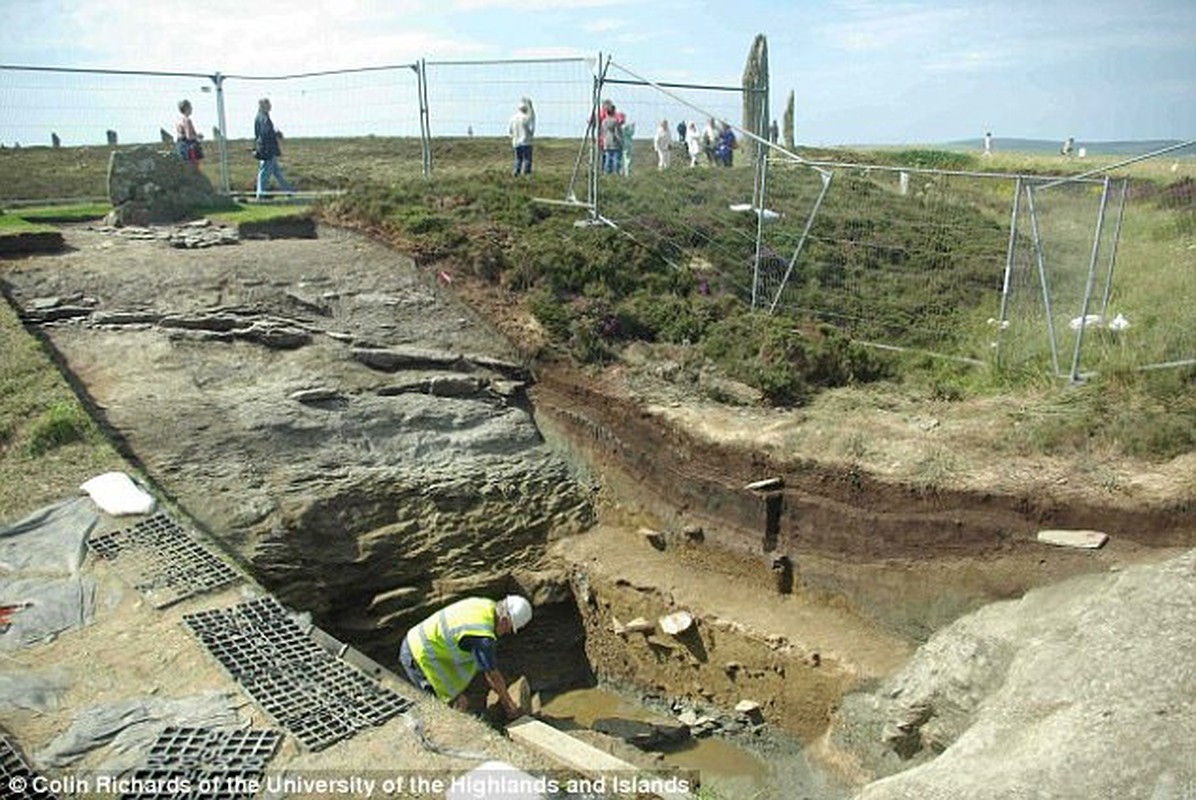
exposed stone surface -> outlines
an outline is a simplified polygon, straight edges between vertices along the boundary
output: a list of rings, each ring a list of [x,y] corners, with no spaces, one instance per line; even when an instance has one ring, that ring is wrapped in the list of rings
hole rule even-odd
[[[899,798],[1118,797],[1185,798],[1196,796],[1196,704],[1196,673],[1191,656],[1196,649],[1196,549],[1160,565],[1132,567],[1115,574],[1085,576],[1033,591],[1020,600],[993,604],[963,618],[933,636],[898,673],[873,693],[847,697],[833,739],[857,754],[865,771],[890,776],[863,789],[860,800]]]
[[[27,321],[44,324],[56,347],[88,387],[104,418],[137,453],[150,476],[203,526],[222,540],[280,600],[311,611],[316,620],[387,664],[407,627],[460,593],[500,594],[519,587],[515,576],[535,564],[550,538],[586,526],[592,517],[589,489],[578,483],[569,465],[547,447],[532,417],[522,387],[530,377],[500,338],[412,271],[379,269],[377,263],[398,258],[363,239],[291,242],[304,256],[263,261],[260,247],[285,248],[289,243],[244,242],[237,247],[196,250],[184,264],[155,247],[155,228],[146,242],[96,230],[82,241],[123,252],[119,277],[93,270],[85,248],[44,270],[30,269],[15,277],[13,293]],[[563,579],[537,575],[539,597],[569,598]],[[552,631],[546,622],[528,635]]]

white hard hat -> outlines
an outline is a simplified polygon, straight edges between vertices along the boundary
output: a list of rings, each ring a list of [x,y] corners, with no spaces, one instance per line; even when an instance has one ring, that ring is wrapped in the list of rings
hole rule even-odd
[[[518,595],[509,595],[502,600],[507,616],[511,623],[512,632],[517,632],[532,620],[532,606],[526,598]]]

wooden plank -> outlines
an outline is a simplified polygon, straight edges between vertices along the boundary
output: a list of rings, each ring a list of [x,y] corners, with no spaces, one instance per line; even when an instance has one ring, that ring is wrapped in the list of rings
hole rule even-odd
[[[508,725],[506,730],[511,739],[537,751],[565,767],[586,776],[600,779],[614,773],[620,773],[630,778],[641,771],[636,766],[615,757],[531,717],[524,717]],[[650,791],[646,793],[668,800],[694,800],[690,792]]]
[[[556,729],[545,723],[530,717],[525,717],[508,725],[507,732],[511,738],[543,753],[559,763],[582,774],[591,775],[606,771],[637,771],[636,767]]]

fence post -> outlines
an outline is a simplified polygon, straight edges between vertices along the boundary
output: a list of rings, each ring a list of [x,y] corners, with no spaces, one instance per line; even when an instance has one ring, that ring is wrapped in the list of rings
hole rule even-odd
[[[1022,177],[1018,176],[1015,181],[1015,189],[1013,197],[1010,230],[1002,288],[1002,294],[996,334],[994,358],[994,364],[1000,366],[1001,348],[1001,334],[1008,316],[1008,307],[1017,236],[1017,226],[1022,188]]]
[[[597,71],[594,78],[591,112],[593,121],[590,171],[589,182],[590,182],[591,220],[596,223],[601,217],[600,202],[600,176],[602,169],[602,163],[605,155],[599,147],[601,132],[600,112],[602,105],[602,98],[604,83],[610,60],[609,55],[605,64],[600,50],[597,55]]]
[[[221,192],[226,195],[232,194],[229,174],[229,161],[227,149],[227,136],[226,119],[223,86],[224,76],[218,72],[210,77],[216,88],[217,122],[219,135],[217,143],[221,173],[220,182]]]
[[[1081,323],[1077,335],[1070,378],[1073,383],[1079,383],[1079,368],[1084,336],[1087,326],[1086,322],[1095,281],[1097,260],[1099,255],[1101,233],[1109,194],[1110,179],[1106,174],[1099,208],[1093,247],[1090,259],[1089,271],[1082,308],[1080,312]]]
[[[767,163],[768,159],[765,155],[766,150],[759,141],[754,141],[754,180],[752,204],[757,215],[757,223],[751,299],[751,310],[757,310],[761,260],[763,245],[764,209],[766,202],[767,174]],[[759,107],[759,114],[756,123],[758,132],[766,130],[768,110],[765,103]]]
[[[424,177],[430,177],[432,169],[431,134],[428,102],[426,60],[421,58],[414,66],[417,76],[417,92],[419,105],[422,167]]]
[[[1101,308],[1102,317],[1107,316],[1108,312],[1116,259],[1124,216],[1125,206],[1128,193],[1128,178],[1123,178],[1121,182],[1121,191],[1117,217],[1112,238]]]

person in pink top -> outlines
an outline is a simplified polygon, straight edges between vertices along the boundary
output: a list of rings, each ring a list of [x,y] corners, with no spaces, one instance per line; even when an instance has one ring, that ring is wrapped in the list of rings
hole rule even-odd
[[[180,116],[176,124],[176,138],[175,142],[176,150],[180,158],[194,165],[198,168],[200,160],[204,157],[200,141],[200,137],[191,118],[192,108],[189,100],[183,99],[178,105]]]

